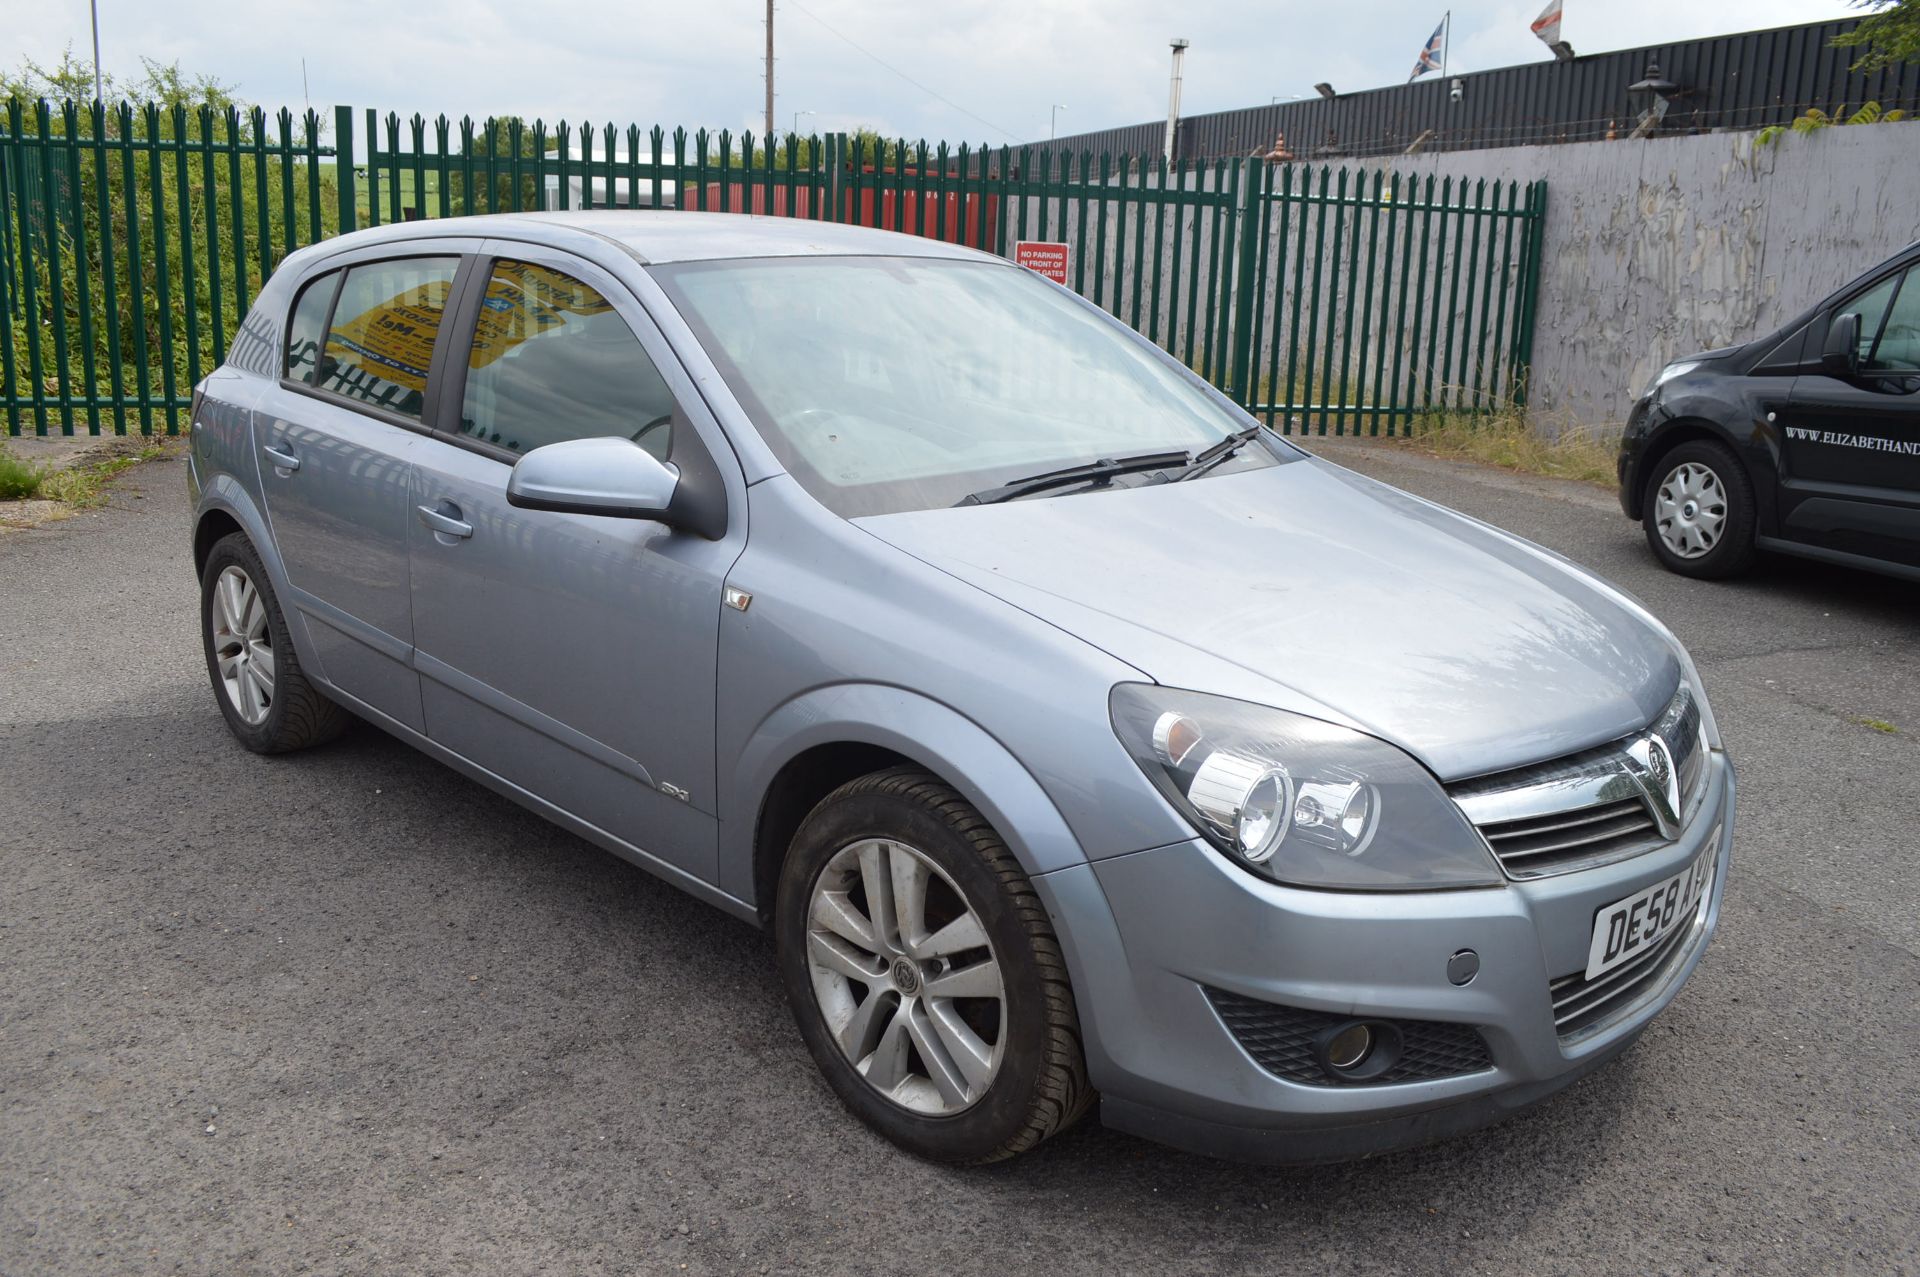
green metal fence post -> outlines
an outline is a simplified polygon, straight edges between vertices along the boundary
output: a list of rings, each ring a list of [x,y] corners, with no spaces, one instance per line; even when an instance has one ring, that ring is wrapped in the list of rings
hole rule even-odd
[[[75,265],[76,307],[79,313],[80,344],[88,433],[96,436],[100,433],[99,390],[88,244],[85,226],[81,157],[78,146],[80,117],[75,103],[67,102],[63,109],[67,178],[70,184],[68,204],[71,216],[71,239]],[[101,227],[102,245],[106,244],[106,228]]]
[[[336,182],[338,202],[338,226],[342,234],[357,230],[357,179],[355,171],[353,120],[354,108],[347,106],[335,106],[335,120]]]
[[[1533,342],[1541,268],[1548,184],[1542,180],[1533,183],[1529,195],[1529,226],[1527,252],[1527,269],[1523,292],[1518,354],[1515,367],[1515,405],[1522,408],[1526,406],[1531,380]]]
[[[1235,215],[1237,219],[1235,278],[1232,305],[1232,347],[1229,395],[1243,407],[1251,408],[1249,376],[1252,358],[1254,318],[1262,300],[1257,295],[1256,269],[1261,245],[1264,241],[1267,203],[1261,178],[1264,161],[1256,159],[1241,160],[1241,179]]]
[[[17,437],[22,431],[19,374],[14,346],[14,309],[19,281],[13,276],[13,255],[15,206],[9,176],[22,162],[17,149],[17,130],[0,147],[0,254],[4,255],[5,289],[0,294],[0,369],[4,374],[8,435]]]
[[[61,242],[59,185],[55,181],[54,146],[49,105],[43,99],[36,106],[36,130],[40,154],[41,199],[44,212],[42,250],[46,261],[49,296],[46,317],[52,328],[55,374],[57,381],[62,434],[74,434],[74,413],[65,291],[65,265]]]

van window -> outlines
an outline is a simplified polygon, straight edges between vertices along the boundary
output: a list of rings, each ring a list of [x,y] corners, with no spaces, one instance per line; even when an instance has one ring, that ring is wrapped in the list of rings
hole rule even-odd
[[[1910,269],[1895,280],[1896,289],[1877,328],[1869,329],[1863,314],[1861,369],[1875,372],[1909,374],[1920,370],[1920,272]]]
[[[348,268],[335,306],[314,385],[359,403],[382,408],[417,420],[421,417],[428,372],[458,264],[458,257],[421,257],[374,262]]]

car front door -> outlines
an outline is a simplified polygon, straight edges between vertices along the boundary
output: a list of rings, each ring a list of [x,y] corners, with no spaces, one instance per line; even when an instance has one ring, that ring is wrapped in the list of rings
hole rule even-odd
[[[425,439],[429,370],[461,260],[459,247],[447,244],[366,260],[351,259],[303,283],[291,314],[281,380],[255,406],[255,439],[263,503],[291,590],[289,611],[298,611],[310,643],[305,655],[329,684],[364,710],[422,730],[418,680],[410,664],[413,640],[409,588],[412,450]]]
[[[1855,297],[1832,308],[1830,316],[1860,315],[1856,374],[1804,373],[1796,378],[1780,436],[1782,455],[1781,529],[1787,538],[1843,552],[1920,566],[1920,266],[1877,280]]]
[[[615,436],[633,439],[682,472],[732,461],[723,439],[658,331],[627,289],[606,272],[570,255],[519,244],[491,243],[463,309],[461,356],[450,363],[440,431],[415,450],[412,542],[414,635],[428,737],[584,824],[709,883],[714,880],[717,839],[714,722],[717,638],[724,580],[744,538],[744,511],[735,507],[728,535],[716,542],[651,521],[515,508],[505,497],[514,461],[537,446],[577,438]]]

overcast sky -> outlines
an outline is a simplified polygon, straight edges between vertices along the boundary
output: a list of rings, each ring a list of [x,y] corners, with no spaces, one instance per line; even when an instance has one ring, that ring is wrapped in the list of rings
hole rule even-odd
[[[995,143],[1046,138],[1050,103],[1062,103],[1060,134],[1165,117],[1169,36],[1187,37],[1184,113],[1195,114],[1308,93],[1322,79],[1345,91],[1404,83],[1446,0],[1230,0],[1184,5],[1158,0],[944,0],[883,4],[853,0],[778,0],[776,126],[804,130],[874,127],[889,135]],[[304,55],[311,103],[433,114],[515,114],[546,119],[760,129],[764,0],[567,0],[333,0],[309,6],[227,0],[99,0],[103,63],[110,73],[136,75],[141,55],[222,77],[245,101],[300,107]],[[1584,53],[1831,18],[1854,12],[1840,0],[1565,0],[1564,37]],[[1482,70],[1550,57],[1527,27],[1545,0],[1456,0],[1450,69]],[[0,0],[0,24],[15,58],[53,59],[69,41],[84,59],[90,45],[88,0]]]

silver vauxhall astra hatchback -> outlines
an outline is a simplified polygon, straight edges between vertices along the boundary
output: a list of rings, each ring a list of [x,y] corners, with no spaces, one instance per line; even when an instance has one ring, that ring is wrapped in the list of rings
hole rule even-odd
[[[1631,599],[1553,553],[1300,452],[1098,308],[1006,261],[929,240],[802,221],[677,213],[475,217],[354,233],[293,254],[265,286],[225,364],[196,388],[191,474],[207,665],[221,713],[246,748],[275,753],[321,743],[356,716],[724,910],[774,929],[781,978],[807,1048],[848,1108],[913,1153],[969,1164],[1012,1156],[1070,1125],[1098,1100],[1105,1123],[1187,1149],[1268,1162],[1358,1157],[1476,1128],[1546,1097],[1625,1050],[1692,972],[1713,929],[1730,849],[1735,782],[1694,668],[1675,638]]]

